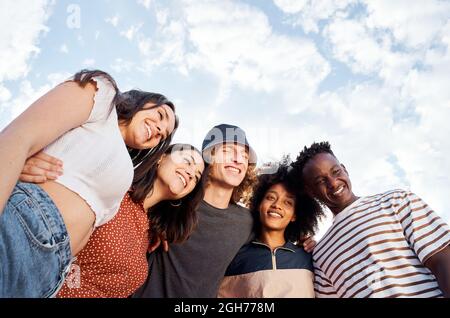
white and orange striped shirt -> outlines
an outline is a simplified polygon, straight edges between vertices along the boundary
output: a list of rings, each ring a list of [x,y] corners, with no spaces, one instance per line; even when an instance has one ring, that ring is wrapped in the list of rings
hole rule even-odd
[[[383,297],[441,297],[442,293],[433,274],[424,264],[429,258],[450,244],[450,228],[425,202],[413,193],[401,190],[393,190],[385,193],[359,199],[335,216],[333,224],[316,246],[313,253],[316,297],[342,297],[346,298]]]

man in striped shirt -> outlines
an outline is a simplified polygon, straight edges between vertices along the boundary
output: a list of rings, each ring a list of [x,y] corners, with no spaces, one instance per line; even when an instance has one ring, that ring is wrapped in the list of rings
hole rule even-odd
[[[410,191],[395,190],[367,197],[357,197],[353,192],[347,169],[335,157],[328,142],[315,143],[301,152],[293,166],[307,193],[330,209],[334,216],[332,225],[314,249],[313,257],[315,276],[315,292],[318,297],[450,297],[450,227],[421,199]]]

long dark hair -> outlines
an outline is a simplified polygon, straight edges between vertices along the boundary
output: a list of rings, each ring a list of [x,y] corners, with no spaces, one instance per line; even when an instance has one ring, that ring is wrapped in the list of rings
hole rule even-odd
[[[289,157],[284,157],[280,163],[277,171],[272,174],[262,174],[258,176],[258,181],[253,190],[253,195],[251,200],[250,207],[254,220],[254,229],[257,236],[261,235],[261,224],[259,207],[269,189],[276,184],[282,184],[288,192],[295,196],[295,208],[294,212],[296,216],[296,220],[289,223],[284,233],[286,241],[297,242],[301,241],[308,236],[313,236],[317,228],[319,218],[323,216],[322,210],[319,204],[304,193],[301,187],[295,177],[292,173],[292,169],[289,165],[290,161]]]
[[[205,162],[205,169],[200,179],[193,190],[187,195],[176,202],[168,201],[162,201],[151,208],[148,211],[152,235],[159,235],[163,234],[169,243],[181,242],[187,239],[194,229],[197,223],[197,215],[196,211],[198,206],[204,195],[204,188],[208,173],[208,167]],[[173,144],[165,152],[166,155],[173,151],[194,150],[198,152],[201,157],[201,152],[193,146],[188,144]],[[151,181],[153,186],[156,176],[154,174]]]
[[[83,87],[95,77],[99,76],[108,80],[116,91],[115,97],[112,102],[111,111],[115,105],[119,122],[123,123],[127,125],[132,119],[134,115],[140,111],[144,110],[145,105],[150,102],[155,105],[147,109],[156,108],[165,104],[171,108],[175,114],[175,105],[162,94],[147,92],[139,90],[132,90],[125,92],[120,92],[114,79],[106,72],[99,70],[82,70],[74,75],[74,81]],[[142,201],[151,188],[151,184],[148,177],[156,173],[156,163],[169,146],[173,136],[179,124],[179,119],[175,115],[175,127],[173,131],[165,140],[161,140],[159,144],[151,149],[140,150],[127,147],[135,168],[132,188],[137,189],[131,193],[134,201]]]

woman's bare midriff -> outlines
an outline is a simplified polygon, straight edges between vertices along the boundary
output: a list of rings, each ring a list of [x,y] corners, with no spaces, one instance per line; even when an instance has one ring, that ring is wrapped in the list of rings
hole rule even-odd
[[[92,234],[95,220],[95,214],[85,200],[83,199],[77,194],[59,183],[52,181],[48,181],[39,185],[51,198],[60,212],[65,223],[69,235],[71,251],[74,256],[85,246],[91,234]]]

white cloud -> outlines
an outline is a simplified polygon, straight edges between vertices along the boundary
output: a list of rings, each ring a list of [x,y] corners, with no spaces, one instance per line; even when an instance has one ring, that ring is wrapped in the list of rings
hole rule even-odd
[[[136,63],[130,62],[132,61],[125,60],[122,58],[116,58],[113,63],[110,67],[116,72],[119,73],[126,72],[130,72],[133,68],[135,64]]]
[[[307,33],[312,32],[319,33],[319,22],[337,16],[345,16],[345,10],[351,5],[358,3],[358,0],[338,0],[340,1],[331,0],[274,0],[274,3],[283,11],[289,15],[289,23],[295,26],[300,25]]]
[[[152,47],[152,40],[149,38],[141,38],[138,42],[138,48],[141,54],[143,54],[144,56],[149,55]]]
[[[355,153],[348,159],[356,169],[356,175],[371,176],[368,180],[356,180],[369,191],[381,190],[385,187],[407,187],[421,196],[448,221],[450,221],[449,205],[446,198],[450,190],[450,178],[446,172],[450,170],[448,159],[450,155],[450,143],[447,138],[450,133],[450,128],[446,121],[450,116],[450,93],[448,89],[448,74],[450,74],[449,20],[450,2],[436,1],[365,1],[367,10],[354,17],[336,17],[326,23],[323,34],[328,41],[334,57],[350,67],[353,72],[369,75],[373,81],[379,80],[379,91],[389,92],[378,101],[375,94],[366,93],[360,101],[360,107],[364,107],[375,98],[377,102],[366,110],[365,122],[367,133],[354,134],[350,131],[342,134],[361,148],[363,144],[362,136],[371,141],[369,149],[360,152],[362,156]],[[392,114],[385,114],[385,118],[391,122],[373,122],[373,114],[387,105]],[[357,167],[360,161],[367,162],[379,160],[386,157],[385,166]],[[378,152],[373,149],[378,140],[383,140],[382,151]],[[370,131],[368,127],[377,127],[378,131]],[[364,153],[370,155],[364,159]]]
[[[416,192],[449,221],[447,194],[450,190],[450,178],[445,173],[450,167],[447,159],[450,155],[450,145],[446,138],[450,133],[446,120],[450,117],[450,91],[447,86],[450,72],[450,26],[447,2],[431,1],[429,6],[423,2],[417,1],[412,4],[412,11],[403,9],[410,6],[403,2],[401,11],[396,4],[386,1],[298,1],[278,0],[274,3],[286,13],[287,20],[324,40],[326,44],[321,48],[331,60],[327,60],[319,52],[313,40],[293,34],[282,34],[273,28],[266,14],[256,7],[237,2],[221,1],[184,1],[176,9],[159,6],[155,8],[156,28],[150,36],[137,31],[134,37],[143,59],[142,66],[146,71],[169,67],[188,77],[187,82],[199,74],[206,76],[205,91],[212,91],[208,98],[181,101],[178,108],[183,123],[175,139],[197,144],[210,127],[220,122],[230,122],[240,125],[246,130],[262,162],[280,159],[282,154],[291,153],[294,157],[302,147],[315,141],[329,140],[342,162],[346,163],[358,195],[367,195],[395,188],[409,188]],[[362,82],[350,76],[348,83],[342,82],[340,88],[319,93],[318,88],[329,74],[336,60],[346,65],[352,73],[365,75],[369,80]]]
[[[7,88],[0,84],[0,102],[4,102],[9,100],[11,97],[11,93]]]
[[[114,15],[113,17],[109,17],[105,19],[105,22],[109,23],[115,27],[117,27],[120,18],[119,15]]]
[[[77,36],[77,41],[79,42],[80,46],[85,46],[85,42],[84,37],[80,34],[78,35]]]
[[[375,1],[365,0],[368,13],[367,24],[374,28],[386,28],[392,33],[396,41],[413,48],[419,46],[429,45],[434,39],[436,35],[442,28],[449,19],[450,6],[450,2],[446,1],[430,0],[398,0],[394,1],[386,0],[377,0]]]
[[[94,66],[96,62],[95,59],[91,58],[86,58],[88,59],[83,60],[82,65],[85,67],[90,67]]]
[[[15,118],[19,115],[35,101],[47,92],[58,84],[70,77],[70,73],[52,73],[47,76],[47,83],[37,88],[33,87],[32,83],[28,80],[24,80],[20,82],[19,93],[11,99],[4,103],[5,109],[9,109],[11,113],[11,119]],[[0,127],[0,131],[1,129],[4,127]]]
[[[388,33],[383,32],[379,33],[377,30],[369,29],[365,19],[360,20],[336,18],[330,24],[326,26],[323,33],[330,43],[334,57],[338,60],[348,65],[354,73],[369,74],[374,73],[386,81],[388,81],[394,85],[399,83],[399,78],[405,77],[410,69],[421,57],[421,53],[409,52],[401,52],[392,50],[394,45]]]
[[[305,32],[318,32],[327,42],[326,48],[333,58],[346,65],[355,74],[362,74],[371,79],[365,84],[349,84],[336,91],[329,91],[314,99],[314,108],[308,107],[295,125],[285,124],[284,129],[301,145],[324,139],[331,140],[342,160],[346,162],[357,190],[363,195],[398,187],[409,188],[421,196],[449,222],[450,216],[447,198],[450,189],[449,164],[450,144],[447,137],[450,133],[450,127],[447,122],[450,117],[450,91],[448,87],[448,75],[450,71],[450,1],[407,0],[317,1],[274,0],[275,4],[286,13],[287,21],[293,25],[302,27]]]
[[[142,24],[134,25],[130,26],[127,30],[123,31],[120,32],[120,35],[125,37],[126,38],[130,41],[132,41],[136,34],[142,26],[144,24],[140,23]]]
[[[59,51],[62,53],[67,54],[69,53],[69,50],[66,44],[62,44],[60,47]]]
[[[137,0],[137,3],[145,7],[147,10],[150,9],[151,3],[152,5],[152,0]]]
[[[4,80],[14,80],[25,76],[29,70],[28,60],[40,52],[38,45],[39,37],[49,29],[45,26],[51,5],[49,1],[43,0],[30,1],[24,0],[2,0],[0,3],[0,83]]]
[[[144,59],[141,68],[147,72],[151,72],[154,68],[164,64],[175,66],[180,73],[184,75],[188,75],[186,55],[187,50],[186,45],[188,31],[183,21],[179,19],[170,19],[168,10],[156,8],[157,27],[153,36],[149,37],[142,35],[138,35],[138,48]]]
[[[286,13],[293,14],[301,12],[304,8],[308,2],[308,0],[274,0],[275,5],[279,7],[280,9]]]
[[[402,94],[409,97],[420,118],[419,124],[407,123],[398,126],[397,130],[401,138],[402,148],[398,150],[398,156],[401,164],[405,169],[413,189],[417,189],[417,192],[429,198],[429,204],[439,212],[444,212],[450,220],[449,205],[446,199],[450,190],[450,178],[447,173],[450,169],[450,164],[448,159],[450,155],[450,142],[447,138],[450,134],[450,127],[447,122],[450,117],[450,92],[448,88],[448,74],[450,74],[450,46],[448,42],[448,37],[450,26],[450,22],[436,34],[437,42],[445,46],[445,49],[428,48],[424,61],[424,69],[412,69],[409,73],[402,88]],[[403,131],[413,132],[407,134]]]
[[[421,196],[450,222],[448,195],[450,191],[450,144],[447,137],[450,133],[450,91],[447,84],[450,71],[450,30],[449,1],[295,0],[273,0],[285,14],[284,21],[303,29],[307,35],[294,28],[282,28],[270,22],[275,17],[257,2],[229,1],[196,1],[165,2],[139,1],[152,17],[147,24],[124,25],[117,15],[105,20],[116,28],[120,22],[120,35],[128,39],[141,58],[131,60],[124,55],[106,62],[131,88],[145,83],[134,83],[134,69],[144,70],[150,82],[175,99],[182,124],[175,137],[176,141],[191,142],[198,147],[208,128],[221,122],[235,123],[245,129],[262,162],[280,159],[283,153],[291,153],[295,157],[300,149],[314,141],[329,140],[339,158],[346,164],[358,195],[371,194],[393,188],[409,188]],[[7,48],[6,58],[0,59],[0,100],[16,115],[51,87],[50,83],[37,88],[30,79],[23,79],[28,69],[28,61],[38,50],[36,43],[45,31],[45,17],[37,15],[40,19],[34,19],[26,41],[19,34],[21,53],[15,56],[16,48],[8,44],[8,36],[14,36],[14,28],[4,27],[0,33],[0,48]],[[335,88],[324,85],[318,90],[333,68],[349,70]],[[1,82],[4,77],[21,80],[19,94],[15,97]],[[20,62],[13,62],[15,71],[10,70],[9,58]],[[86,67],[96,62],[88,59]]]
[[[165,25],[167,22],[169,15],[169,9],[162,8],[158,8],[156,11],[156,15],[157,23],[160,25]]]
[[[171,15],[168,10],[156,10],[158,27],[153,36],[149,37],[139,36],[138,46],[141,52],[146,58],[144,66],[148,69],[167,63],[175,66],[181,73],[186,74],[190,70],[201,70],[214,74],[221,82],[239,86],[244,89],[269,91],[280,90],[285,84],[290,86],[284,90],[294,92],[299,87],[306,86],[305,92],[314,91],[319,83],[329,72],[329,66],[318,52],[313,42],[302,38],[290,38],[273,32],[266,16],[262,11],[247,5],[229,2],[185,1],[180,13]],[[229,88],[229,84],[220,84],[225,90]],[[298,98],[298,94],[291,94]]]

